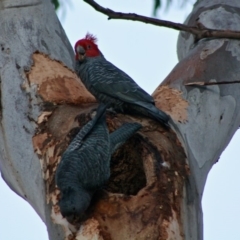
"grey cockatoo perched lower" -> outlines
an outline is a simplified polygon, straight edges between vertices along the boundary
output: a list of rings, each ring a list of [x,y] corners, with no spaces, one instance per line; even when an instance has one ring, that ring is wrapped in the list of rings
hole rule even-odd
[[[141,128],[141,124],[135,123],[127,123],[123,125],[113,133],[109,134],[106,123],[105,114],[106,106],[102,104],[97,108],[97,113],[93,120],[90,121],[81,129],[63,154],[60,162],[57,168],[56,175],[56,183],[61,193],[61,198],[59,202],[60,210],[64,218],[65,216],[71,223],[77,219],[81,219],[84,213],[89,206],[92,197],[96,190],[104,186],[104,185],[108,180],[110,176],[110,161],[112,153],[120,146],[131,136],[138,130]]]

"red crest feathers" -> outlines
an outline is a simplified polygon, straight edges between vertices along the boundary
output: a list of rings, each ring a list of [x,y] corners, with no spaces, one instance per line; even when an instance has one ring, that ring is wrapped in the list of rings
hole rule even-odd
[[[94,34],[87,33],[85,37],[85,39],[91,41],[96,44],[97,40],[96,36],[92,35]]]

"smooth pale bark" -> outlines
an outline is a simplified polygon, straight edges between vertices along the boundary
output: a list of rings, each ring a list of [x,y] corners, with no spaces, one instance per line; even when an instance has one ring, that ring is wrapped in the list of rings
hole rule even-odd
[[[0,65],[1,87],[0,165],[3,178],[14,191],[30,203],[46,224],[50,240],[67,239],[183,239],[190,240],[203,239],[203,222],[201,206],[201,199],[208,172],[216,161],[238,127],[240,118],[238,96],[240,86],[234,85],[201,87],[191,86],[184,86],[185,83],[203,81],[228,81],[240,79],[238,40],[202,40],[193,44],[193,37],[185,33],[181,33],[178,44],[179,63],[154,93],[156,104],[171,115],[173,121],[172,125],[176,133],[164,129],[154,121],[144,118],[108,114],[107,118],[110,131],[127,121],[140,121],[143,125],[143,129],[123,146],[113,157],[110,180],[105,190],[97,194],[88,213],[88,220],[80,226],[70,225],[61,217],[57,203],[59,194],[54,182],[54,174],[62,153],[79,127],[89,120],[89,112],[96,107],[95,100],[86,90],[74,73],[70,70],[73,66],[73,51],[56,16],[49,0],[5,0],[0,3]],[[188,24],[195,25],[197,18],[204,26],[212,28],[240,30],[237,26],[240,16],[238,0],[212,1],[205,0],[197,2],[191,15],[187,20]]]
[[[32,54],[37,51],[44,53],[53,59],[59,60],[69,67],[73,67],[73,50],[69,43],[51,4],[49,0],[0,0],[0,52],[1,102],[0,149],[0,164],[2,176],[11,189],[30,203],[42,219],[48,225],[50,239],[60,239],[59,236],[63,235],[61,226],[53,224],[50,215],[51,209],[50,205],[46,205],[45,186],[41,171],[40,162],[33,148],[32,139],[36,129],[38,117],[41,112],[40,97],[35,95],[37,85],[29,85],[25,72],[29,71],[33,63]]]
[[[181,32],[179,37],[178,44],[178,50],[179,62],[162,84],[181,92],[184,99],[188,101],[187,120],[185,124],[175,121],[177,131],[186,152],[188,161],[190,168],[189,185],[186,183],[186,194],[183,217],[185,229],[186,239],[203,239],[203,220],[201,208],[201,200],[208,173],[230,141],[235,131],[239,128],[240,120],[240,101],[239,97],[240,89],[240,84],[224,85],[200,86],[184,86],[184,84],[191,82],[210,82],[232,81],[240,79],[239,63],[240,59],[239,40],[215,39],[210,40],[203,39],[195,44],[193,35]],[[208,28],[217,29],[224,29],[240,31],[239,20],[240,22],[240,2],[237,0],[199,0],[194,6],[193,11],[187,19],[185,24],[192,25],[199,23]]]

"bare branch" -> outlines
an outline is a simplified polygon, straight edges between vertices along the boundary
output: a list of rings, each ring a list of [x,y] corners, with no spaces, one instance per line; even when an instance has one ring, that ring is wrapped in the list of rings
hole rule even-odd
[[[85,0],[83,1],[87,3],[91,6],[97,11],[98,11],[108,16],[108,19],[122,19],[142,22],[148,24],[170,28],[181,31],[184,31],[192,34],[195,35],[195,39],[196,41],[203,38],[221,38],[240,39],[240,31],[222,30],[212,29],[206,28],[201,24],[197,24],[197,26],[189,26],[182,24],[153,18],[139,15],[132,13],[128,13],[116,12],[108,8],[105,8],[100,5],[93,0]]]
[[[226,82],[228,81],[216,82],[192,82],[184,84],[186,86],[198,86],[213,85],[218,85],[229,84],[233,84],[240,83],[240,80],[236,80],[234,81],[230,81]]]

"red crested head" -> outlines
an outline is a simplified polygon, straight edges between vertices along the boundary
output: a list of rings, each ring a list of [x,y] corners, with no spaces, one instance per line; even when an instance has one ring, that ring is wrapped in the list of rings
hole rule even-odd
[[[94,35],[87,33],[85,37],[85,38],[82,39],[76,42],[75,47],[75,51],[76,55],[75,56],[77,60],[82,61],[84,60],[85,56],[90,57],[95,57],[100,55],[101,54],[96,43],[97,42],[97,38]]]

